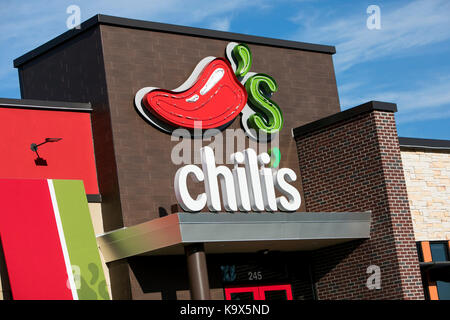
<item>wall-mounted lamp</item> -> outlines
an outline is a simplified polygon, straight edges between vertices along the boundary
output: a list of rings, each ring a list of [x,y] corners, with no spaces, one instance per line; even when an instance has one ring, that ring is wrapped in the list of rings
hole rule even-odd
[[[38,166],[47,166],[47,161],[39,156],[38,151],[38,147],[44,144],[51,142],[57,142],[63,139],[61,138],[46,138],[45,141],[39,144],[32,143],[31,146],[31,150],[37,154],[37,158],[35,160],[35,164]]]

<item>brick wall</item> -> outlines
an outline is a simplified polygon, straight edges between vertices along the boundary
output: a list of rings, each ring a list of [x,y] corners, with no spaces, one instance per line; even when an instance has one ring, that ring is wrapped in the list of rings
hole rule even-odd
[[[372,211],[371,236],[370,240],[360,240],[319,250],[314,253],[313,258],[317,295],[319,299],[423,299],[423,293],[411,217],[410,213],[394,116],[393,112],[371,110],[358,114],[356,106],[352,116],[333,124],[296,136],[300,167],[307,211]],[[365,272],[370,265],[375,265],[381,268],[381,289],[370,290],[365,286],[369,275]]]
[[[434,150],[430,151],[408,149],[401,152],[410,207],[412,216],[416,241],[441,240],[450,240],[450,152]]]

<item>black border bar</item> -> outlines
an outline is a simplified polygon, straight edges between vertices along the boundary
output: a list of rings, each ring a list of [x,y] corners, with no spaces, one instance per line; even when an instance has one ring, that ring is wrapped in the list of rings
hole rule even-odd
[[[424,310],[430,314],[446,314],[450,305],[449,301],[387,300],[341,300],[333,301],[329,300],[313,301],[309,300],[277,301],[234,301],[166,300],[159,301],[143,300],[88,301],[51,301],[47,300],[41,301],[13,301],[0,301],[2,312],[10,312],[15,314],[17,318],[26,318],[29,314],[46,313],[52,309],[62,309],[74,315],[74,317],[86,318],[86,312],[90,313],[92,318],[110,318],[119,317],[124,318],[129,317],[131,309],[135,314],[148,314],[150,310],[153,315],[161,314],[166,319],[265,319],[269,320],[298,317],[298,315],[311,313],[316,318],[336,318],[336,314],[342,314],[351,319],[361,318],[360,314],[350,310],[359,310],[363,308],[369,312],[373,317],[386,318],[386,314],[392,308],[398,310],[404,318],[412,318]],[[194,314],[182,314],[181,310],[188,308],[198,310],[205,307],[215,308],[211,316],[201,312]],[[268,314],[257,314],[249,311],[263,305],[269,306]],[[364,294],[354,299],[364,299]],[[367,295],[371,292],[367,289]],[[379,292],[377,296],[383,296]]]
[[[101,194],[86,194],[87,198],[87,201],[90,203],[101,203],[102,201],[102,199]]]
[[[270,38],[234,33],[206,29],[182,26],[170,24],[152,22],[148,21],[124,18],[98,14],[80,24],[80,29],[73,29],[66,32],[14,60],[14,67],[19,67],[23,64],[63,43],[93,27],[101,24],[129,28],[164,32],[224,40],[243,42],[251,44],[256,44],[315,52],[330,54],[335,54],[336,50],[334,46],[315,44]]]
[[[0,108],[4,107],[9,108],[18,108],[31,109],[50,110],[67,111],[86,112],[91,112],[93,111],[91,103],[78,103],[70,102],[52,101],[38,100],[22,99],[18,99],[0,98]]]
[[[399,143],[401,148],[422,149],[437,149],[450,150],[450,140],[446,140],[428,139],[417,138],[399,137]]]

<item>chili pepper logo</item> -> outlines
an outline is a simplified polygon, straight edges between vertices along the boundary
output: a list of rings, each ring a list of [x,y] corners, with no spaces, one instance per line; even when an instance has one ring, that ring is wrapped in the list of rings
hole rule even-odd
[[[261,73],[249,72],[252,64],[252,56],[249,47],[245,44],[239,44],[232,42],[228,44],[226,51],[227,56],[230,61],[238,79],[245,87],[248,94],[248,100],[246,105],[241,112],[242,116],[241,123],[244,130],[249,137],[261,142],[269,140],[283,128],[283,117],[281,109],[271,98],[273,93],[278,90],[278,86],[274,78],[266,74]],[[264,135],[259,134],[264,132]]]
[[[267,142],[283,128],[283,118],[281,109],[271,98],[272,94],[278,90],[277,82],[271,76],[261,73],[249,72],[252,64],[252,55],[248,45],[232,42],[227,45],[226,52],[227,59],[212,57],[207,57],[201,60],[187,80],[178,88],[171,90],[149,87],[142,88],[135,94],[135,105],[137,110],[142,117],[160,130],[169,133],[180,127],[190,129],[195,129],[197,123],[201,123],[201,129],[223,129],[230,125],[239,114],[241,114],[241,124],[248,137],[261,142]]]

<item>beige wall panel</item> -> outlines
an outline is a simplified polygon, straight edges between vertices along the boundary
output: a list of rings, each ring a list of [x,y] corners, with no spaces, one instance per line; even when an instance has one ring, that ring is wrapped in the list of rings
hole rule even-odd
[[[89,208],[93,225],[94,231],[96,235],[102,234],[104,233],[103,222],[102,216],[101,203],[88,203]],[[111,286],[109,270],[100,251],[100,256],[106,280],[108,291],[111,298]]]
[[[413,222],[416,241],[437,240],[450,240],[450,152],[446,151],[437,151],[401,150],[402,158],[410,206]]]

